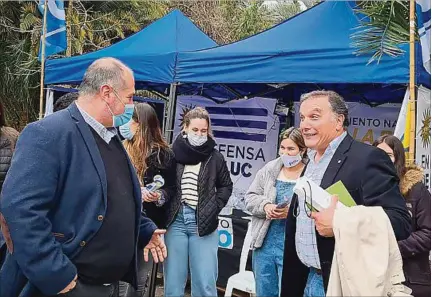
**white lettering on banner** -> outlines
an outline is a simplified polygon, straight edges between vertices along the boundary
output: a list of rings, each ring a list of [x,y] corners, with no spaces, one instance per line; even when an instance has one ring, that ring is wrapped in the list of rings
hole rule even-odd
[[[228,249],[232,249],[234,245],[234,240],[232,223],[232,219],[231,218],[221,217],[220,215],[219,220],[218,232],[219,236],[219,247],[222,248]]]
[[[431,169],[431,145],[430,147],[431,139],[431,95],[430,90],[425,88],[422,85],[418,90],[416,122],[416,163],[423,168],[424,172],[424,182],[427,187],[431,192],[431,183],[430,179]]]
[[[278,141],[279,125],[279,119],[274,113],[276,103],[276,99],[259,98],[254,98],[246,100],[238,100],[222,104],[218,104],[208,99],[198,96],[179,96],[177,102],[174,135],[180,134],[180,126],[182,115],[185,109],[197,106],[205,107],[210,114],[213,133],[217,144],[217,148],[224,156],[234,184],[233,188],[233,193],[227,206],[245,210],[244,197],[258,170],[262,168],[265,164],[276,157]]]
[[[348,133],[356,140],[366,143],[371,144],[378,138],[383,135],[392,134],[396,126],[397,120],[401,105],[399,104],[387,104],[376,107],[371,107],[362,103],[352,102],[347,102],[349,110],[349,122]],[[295,111],[295,123],[296,127],[299,127],[299,102],[294,103]]]

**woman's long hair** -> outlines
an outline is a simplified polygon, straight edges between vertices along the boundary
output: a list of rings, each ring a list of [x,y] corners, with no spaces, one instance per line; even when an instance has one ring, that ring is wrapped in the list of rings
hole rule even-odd
[[[146,160],[149,155],[154,151],[156,152],[158,162],[161,163],[161,151],[169,148],[169,146],[162,136],[162,133],[157,115],[153,107],[146,103],[135,103],[134,113],[133,114],[132,119],[139,124],[139,126],[134,136],[131,140],[125,140],[124,145],[127,152],[136,171],[140,181],[142,183],[146,171],[148,167]]]
[[[404,148],[402,142],[396,137],[392,135],[384,135],[380,137],[373,143],[375,147],[382,143],[386,143],[393,151],[393,154],[395,159],[394,163],[396,170],[399,179],[402,179],[406,172],[406,161]]]

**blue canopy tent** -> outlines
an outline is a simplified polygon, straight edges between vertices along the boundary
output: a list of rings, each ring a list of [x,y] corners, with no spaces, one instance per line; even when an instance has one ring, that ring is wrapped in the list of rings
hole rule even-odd
[[[409,44],[402,44],[400,48],[406,52],[402,55],[397,57],[383,56],[379,63],[373,62],[369,64],[370,55],[355,55],[351,35],[357,31],[362,16],[354,11],[355,2],[341,1],[326,1],[268,30],[238,42],[205,50],[179,53],[177,66],[176,81],[185,83],[344,83],[366,84],[364,83],[406,84],[409,80]],[[430,86],[430,75],[426,73],[421,63],[418,63],[417,82]]]
[[[44,85],[55,84],[79,84],[87,68],[94,60],[104,57],[113,57],[119,59],[127,65],[133,70],[137,84],[142,83],[154,83],[168,85],[174,82],[176,58],[178,52],[183,51],[189,51],[213,47],[217,45],[214,41],[193,24],[193,22],[189,19],[179,10],[174,10],[162,18],[154,22],[140,31],[106,48],[93,52],[74,57],[46,60],[45,77]]]
[[[176,87],[174,83],[177,52],[197,50],[217,46],[215,42],[197,27],[178,9],[173,11],[136,33],[104,49],[74,57],[58,59],[47,60],[45,71],[45,85],[60,84],[80,84],[85,71],[92,62],[99,58],[106,57],[113,57],[122,61],[134,71],[136,89],[150,89],[165,97],[169,94],[172,99],[176,93]],[[167,116],[168,127],[172,126],[171,118]],[[169,105],[169,113],[173,113],[174,106]]]
[[[405,54],[395,57],[383,56],[379,63],[375,61],[368,64],[371,55],[356,55],[352,43],[351,35],[358,30],[362,16],[354,10],[355,1],[325,1],[268,30],[235,43],[208,49],[179,53],[177,68],[176,81],[183,83],[184,87],[201,83],[201,89],[190,88],[190,93],[199,94],[197,90],[204,96],[211,97],[217,93],[222,85],[230,90],[230,95],[224,98],[235,98],[252,97],[256,95],[283,98],[297,99],[302,92],[312,89],[334,89],[349,96],[345,98],[351,101],[362,101],[372,105],[401,102],[409,77],[409,44],[400,45]],[[417,53],[416,83],[430,87],[430,76],[423,67],[420,53]]]

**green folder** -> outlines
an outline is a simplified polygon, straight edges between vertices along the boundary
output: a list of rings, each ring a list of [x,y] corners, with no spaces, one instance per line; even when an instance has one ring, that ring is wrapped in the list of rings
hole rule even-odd
[[[356,203],[342,182],[343,181],[339,181],[334,184],[325,190],[332,195],[337,195],[340,202],[346,206],[349,207],[356,206]]]
[[[337,195],[340,202],[346,206],[350,207],[358,205],[356,203],[342,182],[343,181],[339,181],[334,184],[325,190],[330,194],[333,195]],[[316,212],[318,210],[314,207],[313,206],[312,208],[310,204],[306,202],[307,207],[311,210]]]

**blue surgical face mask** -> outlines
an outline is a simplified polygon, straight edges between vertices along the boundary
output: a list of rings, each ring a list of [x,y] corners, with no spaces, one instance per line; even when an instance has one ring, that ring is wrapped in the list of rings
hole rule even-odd
[[[119,127],[129,122],[132,118],[134,110],[134,104],[124,104],[122,100],[118,97],[117,93],[114,90],[114,94],[119,101],[123,104],[125,108],[123,113],[119,115],[115,115],[112,111],[109,105],[105,102],[107,105],[109,110],[113,117],[113,127]]]
[[[135,134],[136,134],[136,130],[135,132],[132,132],[131,125],[132,121],[129,121],[129,122],[119,127],[120,135],[121,133],[122,137],[128,140],[132,140]]]

